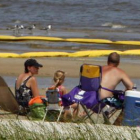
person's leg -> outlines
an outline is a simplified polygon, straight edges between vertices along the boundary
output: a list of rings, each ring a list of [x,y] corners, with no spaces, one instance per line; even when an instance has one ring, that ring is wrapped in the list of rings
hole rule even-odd
[[[64,121],[68,121],[72,119],[72,115],[70,106],[66,106],[68,107],[64,107],[64,113],[63,118],[64,116]]]
[[[75,103],[71,105],[71,107],[73,110],[73,119],[77,118],[78,117],[79,109],[79,104]]]
[[[79,105],[76,103],[73,104],[69,106],[64,108],[65,112],[64,110],[64,120],[66,121],[77,118],[79,111]]]

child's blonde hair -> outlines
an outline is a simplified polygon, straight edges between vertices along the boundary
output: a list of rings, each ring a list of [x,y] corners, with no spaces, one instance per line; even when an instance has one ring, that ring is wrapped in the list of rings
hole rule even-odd
[[[64,82],[65,76],[65,72],[60,70],[57,70],[54,74],[54,78],[53,79],[55,83],[55,85],[56,87],[60,85]]]

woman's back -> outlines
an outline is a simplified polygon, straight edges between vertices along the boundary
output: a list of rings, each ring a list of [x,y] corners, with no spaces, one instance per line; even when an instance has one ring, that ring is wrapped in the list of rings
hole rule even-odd
[[[37,82],[35,77],[33,76],[36,74],[38,74],[39,67],[42,67],[42,65],[38,63],[35,59],[28,59],[24,64],[25,68],[25,72],[22,74],[20,74],[16,81],[15,86],[15,92],[16,98],[19,103],[19,104],[24,105],[26,104],[26,107],[28,103],[31,98],[39,96],[39,92]],[[22,103],[23,102],[25,103]]]

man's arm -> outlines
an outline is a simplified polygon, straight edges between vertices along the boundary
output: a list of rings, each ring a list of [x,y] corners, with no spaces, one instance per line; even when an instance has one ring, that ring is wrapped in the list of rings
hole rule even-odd
[[[128,75],[124,72],[122,70],[122,82],[126,88],[126,90],[131,90],[132,89],[134,84],[133,83],[130,79]]]

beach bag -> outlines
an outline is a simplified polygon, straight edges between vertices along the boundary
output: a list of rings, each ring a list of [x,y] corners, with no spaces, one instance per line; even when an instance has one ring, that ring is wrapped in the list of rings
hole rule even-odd
[[[43,118],[45,114],[45,110],[46,108],[44,104],[43,103],[41,104],[35,103],[29,107],[30,109],[30,117],[38,119],[43,119]]]
[[[44,99],[44,96],[38,96],[36,97],[31,99],[29,102],[30,113],[29,116],[33,118],[39,119],[43,119],[43,118],[45,114],[45,112],[46,106],[42,100],[43,97]]]

